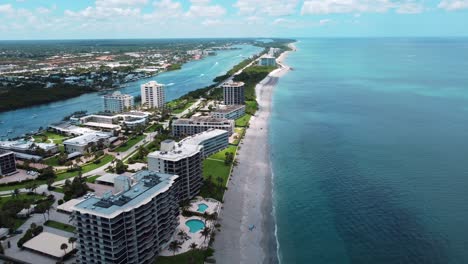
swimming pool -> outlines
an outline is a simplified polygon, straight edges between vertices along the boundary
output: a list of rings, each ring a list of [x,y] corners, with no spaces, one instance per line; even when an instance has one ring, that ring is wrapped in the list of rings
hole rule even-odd
[[[199,205],[198,203],[198,207],[197,211],[203,213],[208,209],[208,205],[204,204],[205,203],[200,203]]]
[[[185,223],[189,228],[189,232],[191,233],[195,233],[203,229],[205,226],[203,221],[196,219],[191,219],[193,220],[189,220]]]

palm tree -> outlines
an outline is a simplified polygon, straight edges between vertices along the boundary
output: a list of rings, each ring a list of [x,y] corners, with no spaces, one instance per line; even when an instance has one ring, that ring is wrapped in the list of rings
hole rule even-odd
[[[191,243],[189,247],[190,247],[191,250],[193,250],[197,249],[198,245],[195,243]]]
[[[176,252],[180,249],[181,249],[181,243],[179,241],[175,240],[173,241],[169,244],[169,250],[173,252],[173,254],[174,256]]]
[[[66,254],[66,250],[68,247],[69,246],[65,243],[62,243],[60,247],[61,250],[64,250],[65,255]]]
[[[72,250],[74,248],[74,244],[77,240],[76,237],[70,237],[68,240],[69,243],[72,244]]]
[[[177,234],[181,240],[186,240],[187,236],[187,233],[182,230]]]
[[[211,230],[209,227],[205,227],[201,232],[202,233],[200,233],[203,238],[204,236],[204,243],[209,236],[210,236]]]

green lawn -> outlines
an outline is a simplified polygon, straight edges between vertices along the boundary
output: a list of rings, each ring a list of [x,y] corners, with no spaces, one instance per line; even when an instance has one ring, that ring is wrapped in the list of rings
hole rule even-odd
[[[4,191],[13,190],[18,188],[19,189],[28,187],[28,186],[34,182],[38,184],[39,185],[46,184],[46,180],[37,180],[35,181],[28,182],[24,183],[21,183],[13,185],[1,185],[0,187],[0,191]]]
[[[155,264],[185,264],[189,263],[198,264],[203,264],[205,259],[206,251],[204,250],[193,250],[195,251],[191,251],[173,256],[160,256],[156,259]],[[193,257],[194,262],[190,262],[191,257]]]
[[[23,194],[19,194],[17,197],[9,196],[4,196],[0,197],[0,208],[2,208],[5,203],[9,200],[15,199],[26,200],[33,202],[40,199],[44,198],[44,196],[37,194],[30,195],[22,193]]]
[[[46,141],[43,140],[47,137],[47,139],[52,139],[55,144],[62,144],[64,140],[65,140],[69,137],[51,132],[47,131],[37,135],[33,136],[34,140],[38,142],[49,142],[48,140]]]
[[[116,149],[114,150],[117,152],[122,152],[126,151],[138,143],[145,138],[145,135],[138,135],[138,136],[131,138],[125,143]]]
[[[44,159],[44,163],[50,166],[59,166],[58,161],[58,156],[54,156],[46,159]]]
[[[178,114],[181,113],[193,105],[196,101],[195,99],[190,100],[184,99],[176,99],[166,104],[167,107],[172,109],[172,113],[174,114]]]
[[[225,156],[227,152],[235,153],[237,148],[236,146],[230,145],[229,144],[228,148],[227,148],[216,153],[208,157],[210,159],[214,159],[223,160],[223,161],[225,160]]]
[[[107,164],[111,162],[114,158],[112,155],[106,154],[100,158],[101,163],[95,164],[92,162],[87,164],[87,165],[82,166],[82,174],[86,173],[106,165]],[[77,176],[78,175],[78,171],[74,171],[72,172],[64,172],[57,174],[56,182],[57,181],[58,181]]]
[[[251,116],[252,115],[245,114],[244,116],[235,120],[235,123],[236,127],[246,127],[249,123]]]
[[[63,223],[51,220],[49,220],[45,222],[44,225],[47,226],[57,229],[72,233],[75,231],[75,227],[68,224]]]
[[[158,124],[152,124],[152,125],[146,128],[145,132],[155,132],[160,125]]]
[[[86,178],[86,182],[91,183],[95,183],[95,180],[100,177],[102,176],[100,175],[97,175],[89,177]]]
[[[246,106],[246,113],[251,115],[255,113],[258,109],[258,105],[257,101],[253,100],[254,101],[247,101],[245,102]]]

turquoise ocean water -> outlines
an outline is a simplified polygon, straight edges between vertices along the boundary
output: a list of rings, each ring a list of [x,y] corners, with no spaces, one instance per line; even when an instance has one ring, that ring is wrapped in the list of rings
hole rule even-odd
[[[295,69],[281,79],[275,91],[270,135],[274,180],[273,194],[281,263],[468,263],[468,39],[384,39],[304,39],[297,42],[298,51],[291,54],[285,62]]]

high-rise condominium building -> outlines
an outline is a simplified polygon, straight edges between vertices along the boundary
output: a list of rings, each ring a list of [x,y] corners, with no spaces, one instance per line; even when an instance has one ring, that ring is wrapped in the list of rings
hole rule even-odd
[[[116,194],[107,193],[100,198],[92,196],[79,203],[73,207],[73,216],[76,229],[78,254],[77,263],[153,263],[154,259],[170,240],[178,225],[178,216],[179,212],[176,193],[177,189],[175,185],[178,176],[165,174],[149,171],[140,171],[134,175],[135,184],[126,176],[118,176],[114,182]]]
[[[242,82],[234,82],[230,81],[232,82],[227,82],[222,85],[224,94],[224,104],[227,105],[240,105],[245,104],[245,100],[244,83]]]
[[[202,173],[203,147],[204,146],[178,143],[172,140],[166,140],[161,143],[161,147],[160,151],[156,151],[148,155],[148,170],[178,175],[179,177],[177,185],[178,189],[178,200],[181,201],[187,200],[192,198],[198,194],[202,185],[203,180]]]
[[[189,119],[182,119],[173,120],[172,125],[172,135],[176,137],[184,137],[193,135],[212,129],[219,129],[226,130],[231,136],[234,131],[235,121],[223,118],[216,118],[209,116],[199,116],[197,117],[193,117]]]
[[[121,93],[117,91],[112,94],[103,96],[104,104],[104,112],[120,113],[132,108],[134,105],[134,97],[130,95],[126,94],[121,94]]]
[[[164,85],[160,84],[155,81],[151,81],[149,82],[141,85],[141,93],[142,105],[143,107],[152,108],[163,108],[165,104],[165,98]]]
[[[17,168],[16,169],[15,159],[15,155],[13,152],[9,151],[1,150],[0,148],[0,176],[6,175],[10,175],[16,172]]]

